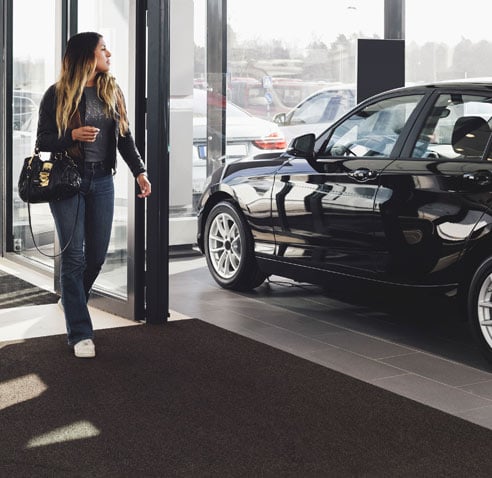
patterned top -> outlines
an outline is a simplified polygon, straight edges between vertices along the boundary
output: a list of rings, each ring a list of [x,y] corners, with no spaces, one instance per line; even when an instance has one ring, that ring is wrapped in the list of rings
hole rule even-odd
[[[104,110],[104,102],[97,96],[96,87],[85,87],[84,92],[86,99],[86,109],[85,122],[86,126],[94,126],[100,130],[96,138],[95,142],[84,142],[85,161],[88,162],[108,161],[108,152],[109,138],[114,130],[114,119],[106,116]]]

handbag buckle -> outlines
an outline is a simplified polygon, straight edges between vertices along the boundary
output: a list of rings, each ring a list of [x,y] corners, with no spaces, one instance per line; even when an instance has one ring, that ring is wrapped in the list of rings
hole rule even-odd
[[[40,187],[47,187],[49,184],[49,177],[51,170],[53,166],[53,163],[48,161],[44,161],[43,166],[39,174],[39,183]]]

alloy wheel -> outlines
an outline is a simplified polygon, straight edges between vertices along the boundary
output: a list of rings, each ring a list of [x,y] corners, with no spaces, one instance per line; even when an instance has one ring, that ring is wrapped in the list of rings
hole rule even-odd
[[[489,274],[483,282],[479,292],[477,304],[478,309],[477,311],[478,321],[481,333],[483,337],[492,349],[492,274]]]
[[[208,239],[208,243],[211,262],[216,272],[224,279],[228,279],[234,276],[240,267],[242,250],[240,232],[237,224],[232,216],[226,213],[219,213],[213,220],[211,225]]]

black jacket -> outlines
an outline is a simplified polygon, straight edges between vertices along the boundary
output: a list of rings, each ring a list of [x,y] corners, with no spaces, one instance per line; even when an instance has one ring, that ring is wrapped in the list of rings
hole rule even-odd
[[[72,128],[68,128],[61,137],[58,137],[58,131],[56,121],[56,89],[54,84],[45,92],[40,104],[36,146],[42,151],[55,153],[67,151],[73,159],[80,163],[84,158],[83,148],[80,142],[72,140]],[[119,135],[119,123],[116,119],[112,145],[110,152],[110,163],[109,165],[114,173],[116,170],[116,147],[123,158],[128,165],[134,177],[146,171],[145,166],[137,149],[131,132],[128,130],[124,136]],[[85,112],[86,108],[85,95],[83,95],[79,107],[80,118],[82,127],[85,123]]]

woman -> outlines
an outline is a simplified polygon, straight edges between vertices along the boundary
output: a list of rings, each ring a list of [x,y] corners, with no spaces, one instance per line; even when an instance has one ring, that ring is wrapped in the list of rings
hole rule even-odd
[[[113,175],[116,170],[116,150],[118,149],[137,181],[140,191],[137,197],[144,198],[151,194],[151,185],[147,177],[145,168],[129,129],[128,118],[123,95],[114,78],[109,72],[111,55],[101,34],[91,32],[76,34],[69,40],[64,56],[59,80],[46,91],[40,104],[37,137],[37,146],[41,151],[60,152],[66,151],[77,163],[81,171],[82,181],[80,194],[71,198],[50,203],[61,248],[69,241],[76,219],[76,224],[70,245],[61,257],[61,291],[69,344],[73,345],[75,357],[95,358],[92,323],[87,304],[91,288],[98,275],[105,260],[111,234],[114,204],[114,192]]]

